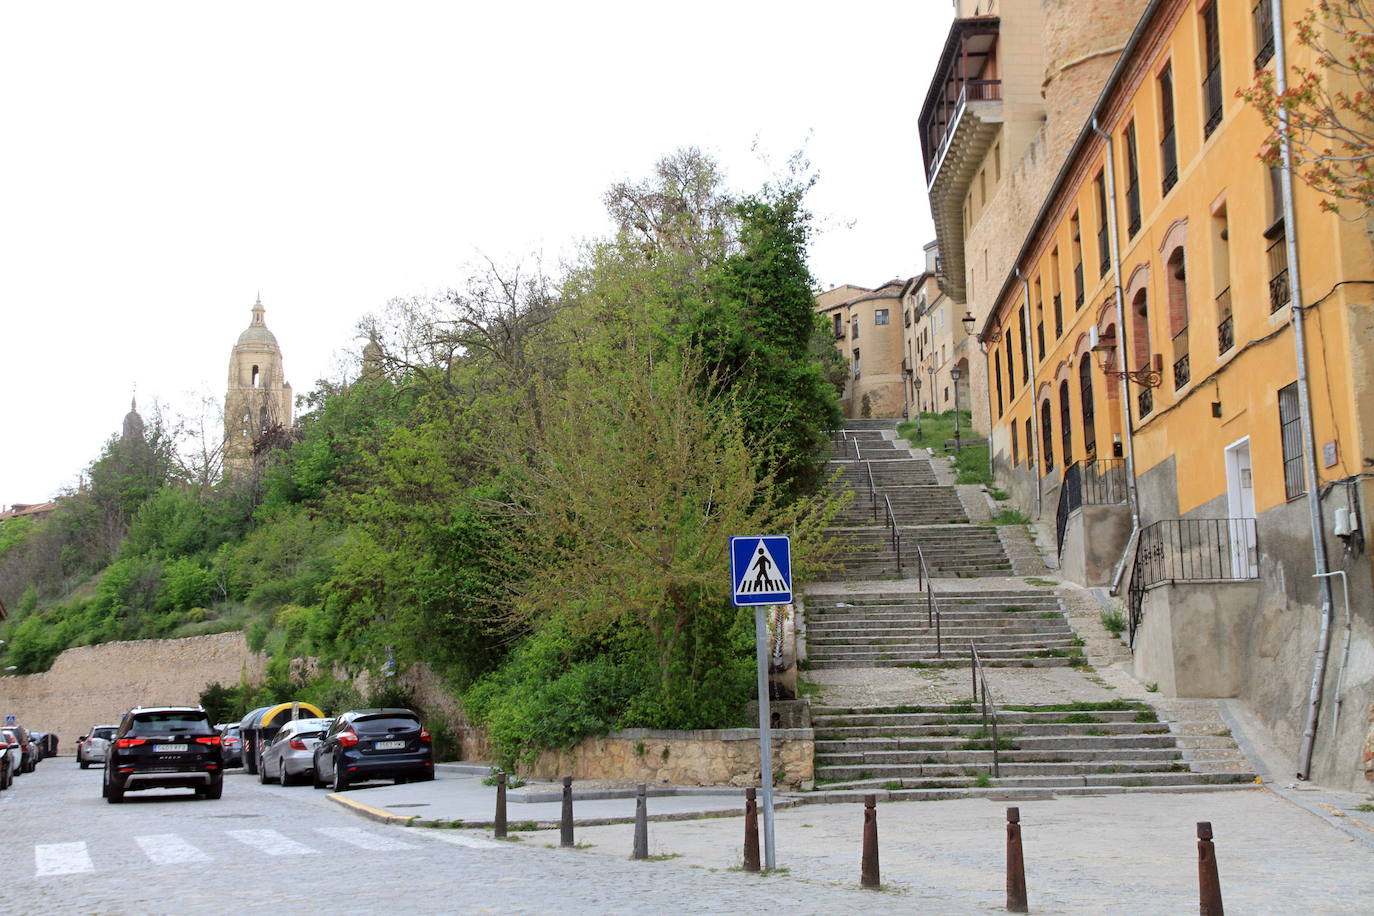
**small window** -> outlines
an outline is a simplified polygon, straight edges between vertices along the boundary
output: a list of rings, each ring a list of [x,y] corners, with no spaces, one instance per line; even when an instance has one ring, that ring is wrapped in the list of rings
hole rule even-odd
[[[1304,452],[1299,399],[1297,383],[1295,382],[1278,391],[1278,400],[1285,493],[1287,499],[1293,499],[1305,493],[1305,477],[1303,467]]]
[[[1274,52],[1274,34],[1271,5],[1270,0],[1258,0],[1252,10],[1252,16],[1257,52],[1254,61],[1254,69],[1258,71],[1264,67],[1272,57]]]
[[[1216,0],[1209,0],[1201,12],[1204,49],[1203,70],[1205,74],[1203,85],[1203,98],[1205,119],[1204,128],[1204,138],[1209,137],[1220,123],[1223,116],[1223,97],[1221,81],[1218,10]]]
[[[889,309],[876,309],[874,313],[874,325],[889,325]]]
[[[851,339],[856,339],[860,336],[859,331],[859,319],[857,315],[851,317]]]
[[[256,364],[251,367],[251,387],[255,388],[259,387],[259,379],[260,375],[259,368]]]
[[[857,379],[860,378],[861,372],[860,350],[856,347],[853,351],[853,378]]]

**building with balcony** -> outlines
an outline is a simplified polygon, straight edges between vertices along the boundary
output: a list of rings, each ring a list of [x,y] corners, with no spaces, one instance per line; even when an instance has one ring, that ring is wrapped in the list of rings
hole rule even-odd
[[[1236,94],[1271,63],[1276,34],[1253,0],[1154,0],[1142,16],[998,285],[978,335],[992,391],[992,448],[996,480],[1028,513],[1055,521],[1063,575],[1124,596],[1137,676],[1169,695],[1240,697],[1294,759],[1296,771],[1329,784],[1368,789],[1374,762],[1361,757],[1374,740],[1374,583],[1363,537],[1374,457],[1374,252],[1364,227],[1323,209],[1320,195],[1297,181],[1289,198],[1281,174],[1258,158],[1272,131]],[[1285,3],[1289,54],[1302,61],[1292,24],[1313,1]],[[1339,628],[1339,642],[1322,655],[1322,633]]]
[[[1144,5],[1144,0],[1119,0],[1106,4],[1085,4],[1062,0],[955,0],[955,15],[918,119],[923,168],[940,251],[939,284],[961,317],[966,311],[981,321],[987,314],[1000,277],[1004,275],[1075,134]],[[975,372],[969,394],[975,428],[988,430],[989,379]],[[968,360],[977,355],[961,350],[955,360]]]

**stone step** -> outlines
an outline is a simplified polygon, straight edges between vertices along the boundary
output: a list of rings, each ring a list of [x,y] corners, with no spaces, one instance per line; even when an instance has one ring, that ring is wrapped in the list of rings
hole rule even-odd
[[[901,715],[836,717],[812,715],[817,742],[842,739],[835,732],[862,729],[870,732],[876,729],[893,729],[890,734],[879,736],[883,740],[894,740],[899,738],[903,741],[933,737],[983,736],[986,730],[979,715],[975,713],[955,720],[923,724],[910,722],[911,717]],[[1137,735],[1154,735],[1172,738],[1167,723],[1159,722],[1112,721],[1096,722],[1028,721],[1004,721],[999,714],[997,721],[999,737],[1016,736],[1079,736],[1090,738]],[[1170,740],[1169,747],[1177,746]]]
[[[853,659],[834,659],[823,657],[808,658],[808,666],[813,669],[852,669],[856,667],[886,668],[895,667],[932,668],[969,668],[970,662],[966,644],[962,650],[947,647],[942,657],[933,652],[904,654],[891,658],[876,657]],[[985,668],[1051,668],[1072,666],[1076,659],[1070,656],[1036,657],[1010,656],[1003,658],[981,658],[980,650],[980,661]]]
[[[825,780],[846,780],[876,778],[921,779],[941,779],[958,778],[987,770],[993,762],[990,753],[986,759],[960,764],[923,764],[866,760],[848,764],[835,763],[817,764],[814,777]],[[1175,775],[1191,772],[1186,761],[1174,759],[1165,759],[1150,761],[1121,761],[1113,763],[1086,761],[1055,763],[1013,763],[999,757],[998,766],[1002,778],[1059,778],[1089,775],[1138,774],[1147,773]]]
[[[937,780],[873,778],[817,784],[816,793],[836,802],[862,801],[864,794],[887,788],[883,799],[891,801],[941,800],[970,797],[1000,798],[1014,795],[1016,799],[1047,798],[1079,794],[1087,795],[1147,791],[1194,791],[1239,790],[1255,788],[1252,773],[1210,774],[1190,772],[1164,773],[1102,773],[1068,777],[1005,777],[988,779],[981,775],[942,778]]]
[[[1131,733],[1096,735],[1049,732],[1041,734],[1006,734],[999,728],[999,743],[1006,745],[1008,750],[1029,750],[1054,751],[1065,759],[1074,759],[1077,749],[1154,748],[1174,748],[1172,737],[1167,733]],[[949,736],[930,735],[926,730],[895,727],[871,728],[856,727],[816,729],[817,740],[831,741],[870,737],[903,737],[906,750],[913,753],[930,753],[941,750],[956,751],[990,750],[990,738],[972,736],[980,733],[976,730]]]

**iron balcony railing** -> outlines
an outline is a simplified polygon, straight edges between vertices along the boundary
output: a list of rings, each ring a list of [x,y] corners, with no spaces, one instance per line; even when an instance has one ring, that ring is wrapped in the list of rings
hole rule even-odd
[[[1123,504],[1127,501],[1126,468],[1124,459],[1109,458],[1090,460],[1082,463],[1074,462],[1066,468],[1060,490],[1056,514],[1057,547],[1061,556],[1068,519],[1072,512],[1084,505],[1102,505]]]
[[[1075,310],[1081,309],[1084,302],[1084,290],[1083,267],[1081,262],[1075,265],[1074,270]]]
[[[1063,336],[1063,323],[1062,294],[1056,293],[1053,298],[1053,302],[1055,326],[1055,338],[1058,339]]]
[[[1218,325],[1218,353],[1223,354],[1229,351],[1234,345],[1234,327],[1232,315],[1230,289],[1228,287],[1216,295],[1217,313],[1223,316]]]
[[[1186,353],[1173,363],[1173,368],[1174,388],[1177,390],[1182,388],[1188,384],[1191,378],[1190,363],[1190,354]]]
[[[1256,520],[1252,518],[1214,518],[1210,519],[1172,519],[1158,521],[1142,529],[1138,539],[1128,596],[1129,634],[1132,645],[1143,616],[1143,598],[1146,588],[1165,582],[1214,581],[1244,581],[1257,579],[1259,575]]]
[[[1214,64],[1206,76],[1203,83],[1207,119],[1205,123],[1204,131],[1205,137],[1209,137],[1220,123],[1223,115],[1223,106],[1220,69],[1218,64]]]
[[[1126,190],[1126,197],[1128,220],[1128,236],[1133,237],[1139,230],[1141,226],[1141,208],[1139,183],[1133,181]]]
[[[1268,289],[1269,287],[1271,313],[1278,310],[1290,301],[1289,268],[1286,244],[1286,230],[1280,229],[1277,235],[1271,242],[1267,250],[1269,270]]]
[[[1045,357],[1045,330],[1043,321],[1037,324],[1037,332],[1038,360],[1043,361]]]
[[[1142,388],[1138,395],[1138,410],[1139,416],[1143,418],[1152,412],[1154,405],[1152,390],[1151,388]]]
[[[1099,275],[1105,275],[1110,267],[1109,232],[1105,215],[1101,215],[1102,223],[1097,230],[1097,239],[1099,258]]]
[[[1174,130],[1170,128],[1165,134],[1161,142],[1161,151],[1163,175],[1162,184],[1162,194],[1166,196],[1178,181],[1178,164]]]
[[[929,148],[936,148],[936,153],[929,164],[928,179],[932,180],[939,171],[966,107],[968,102],[991,101],[1000,101],[1002,97],[1001,80],[965,80],[962,85],[951,115],[944,124],[932,124]]]

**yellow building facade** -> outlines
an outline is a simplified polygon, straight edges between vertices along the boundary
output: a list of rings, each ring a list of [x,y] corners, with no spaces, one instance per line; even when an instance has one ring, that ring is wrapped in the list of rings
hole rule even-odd
[[[1290,197],[1294,219],[1285,220],[1284,176],[1258,158],[1272,132],[1237,93],[1252,84],[1257,68],[1274,67],[1275,42],[1264,0],[1155,0],[1144,12],[980,325],[979,339],[990,398],[995,475],[1021,505],[1043,518],[1056,517],[1063,569],[1086,584],[1108,586],[1127,596],[1137,674],[1175,695],[1243,697],[1295,758],[1299,772],[1337,784],[1366,786],[1374,776],[1374,586],[1362,532],[1374,453],[1374,320],[1370,319],[1374,260],[1365,227],[1322,210],[1320,196],[1295,179]],[[1309,3],[1284,3],[1288,61],[1307,64],[1291,27]],[[1313,579],[1319,565],[1346,575],[1352,606],[1341,607],[1341,581]],[[1324,619],[1338,637],[1318,673]],[[1295,322],[1295,292],[1303,309]]]

